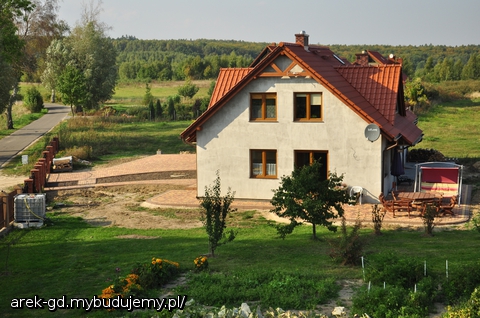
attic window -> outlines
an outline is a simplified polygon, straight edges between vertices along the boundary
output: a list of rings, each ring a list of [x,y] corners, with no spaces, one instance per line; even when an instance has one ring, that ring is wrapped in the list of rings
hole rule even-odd
[[[342,65],[345,65],[345,62],[339,57],[335,54],[333,54],[333,57],[339,61]]]

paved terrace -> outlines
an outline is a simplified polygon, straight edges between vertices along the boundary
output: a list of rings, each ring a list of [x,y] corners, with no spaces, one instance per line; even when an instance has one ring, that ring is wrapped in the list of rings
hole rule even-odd
[[[49,176],[46,191],[55,190],[63,190],[83,188],[91,188],[101,186],[113,186],[135,184],[171,184],[185,186],[185,190],[171,190],[147,200],[144,205],[155,207],[171,207],[194,208],[199,207],[199,201],[196,197],[196,158],[194,154],[160,154],[142,158],[114,166],[89,171],[54,173]],[[454,209],[454,216],[449,215],[437,218],[437,226],[460,224],[468,221],[470,214],[471,186],[464,184],[462,203]],[[373,204],[358,204],[353,206],[345,205],[345,215],[348,222],[353,222],[358,218],[365,224],[371,223],[371,215]],[[387,213],[384,219],[384,224],[393,224],[403,226],[423,226],[423,222],[418,212],[413,211],[409,219],[407,213],[397,213],[395,219],[391,213]],[[232,207],[242,210],[270,210],[273,206],[266,200],[246,200],[236,199]],[[413,185],[403,184],[397,189],[404,191],[413,191]],[[406,168],[407,175],[411,176],[411,166]]]

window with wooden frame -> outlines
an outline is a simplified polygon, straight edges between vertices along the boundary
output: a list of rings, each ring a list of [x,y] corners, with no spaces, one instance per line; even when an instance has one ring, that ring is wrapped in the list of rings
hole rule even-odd
[[[277,178],[277,150],[250,150],[250,174],[252,178]]]
[[[294,102],[294,111],[295,121],[322,121],[323,119],[322,97],[322,93],[295,93]]]
[[[321,164],[322,170],[320,177],[322,180],[326,180],[328,177],[328,151],[308,150],[298,150],[294,152],[294,157],[295,161],[294,163],[295,167],[302,167],[306,165],[310,165],[317,161]]]
[[[250,114],[250,121],[277,121],[276,93],[251,93]]]

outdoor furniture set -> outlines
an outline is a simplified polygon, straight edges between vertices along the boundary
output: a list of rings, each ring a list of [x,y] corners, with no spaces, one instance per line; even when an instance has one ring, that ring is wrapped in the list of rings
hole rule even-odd
[[[410,219],[412,212],[419,212],[422,217],[429,205],[435,208],[435,213],[437,216],[449,214],[450,215],[454,215],[453,208],[458,202],[456,194],[449,198],[445,198],[441,192],[398,192],[392,191],[392,199],[386,199],[383,193],[379,194],[379,199],[385,211],[392,212],[394,218],[396,213],[401,212],[407,212]]]

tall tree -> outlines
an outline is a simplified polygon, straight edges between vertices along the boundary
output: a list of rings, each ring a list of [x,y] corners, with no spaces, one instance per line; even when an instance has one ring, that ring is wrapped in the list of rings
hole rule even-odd
[[[473,79],[475,80],[480,79],[480,55],[475,53],[471,55],[468,61],[464,67],[462,73],[462,79],[468,80],[469,79]]]
[[[0,5],[2,9],[9,8],[7,15],[3,10],[1,21],[7,16],[14,24],[14,29],[16,39],[10,35],[10,46],[14,51],[11,62],[16,80],[12,86],[12,93],[9,102],[6,106],[7,128],[13,129],[12,108],[14,102],[15,102],[18,89],[18,82],[23,74],[27,80],[38,80],[37,69],[45,54],[45,50],[53,39],[59,36],[68,28],[64,22],[57,20],[58,0],[3,0]],[[10,34],[13,30],[10,28]],[[0,23],[1,26],[6,24]]]
[[[18,35],[25,43],[21,64],[21,70],[23,74],[23,79],[30,81],[39,81],[47,48],[54,39],[61,37],[67,32],[69,28],[65,21],[58,20],[57,12],[59,8],[58,0],[30,0],[34,6],[34,9],[30,11],[24,10],[18,26]]]
[[[11,85],[7,88],[3,88],[1,91],[2,94],[13,92],[8,99],[4,96],[0,97],[0,101],[3,101],[0,106],[0,110],[6,110],[7,124],[7,129],[13,129],[12,107],[15,100],[18,89],[18,84],[21,59],[25,42],[17,34],[18,29],[17,25],[18,21],[22,16],[23,12],[28,12],[33,10],[34,6],[29,0],[0,0],[0,53],[2,68],[10,70],[1,76],[8,76],[10,80],[6,81]]]
[[[81,20],[83,24],[76,26],[68,37],[64,38],[52,43],[47,53],[46,69],[43,74],[42,79],[45,85],[57,85],[55,78],[64,72],[66,66],[75,67],[77,71],[83,74],[85,81],[85,88],[88,93],[83,98],[81,106],[86,109],[96,109],[100,104],[111,98],[114,93],[117,77],[116,56],[116,52],[111,42],[107,37],[105,33],[107,28],[104,24],[98,21],[98,6],[94,6],[92,1],[89,8],[84,9],[84,13]]]
[[[277,227],[277,230],[282,237],[292,232],[295,226],[299,225],[297,218],[312,224],[313,230],[313,239],[317,239],[316,230],[317,225],[325,226],[332,231],[336,231],[336,227],[333,224],[333,220],[338,217],[342,217],[344,212],[343,204],[348,203],[350,199],[346,190],[342,186],[343,176],[339,176],[335,173],[330,173],[329,178],[325,180],[321,180],[322,170],[320,162],[315,162],[311,165],[306,165],[293,171],[291,176],[284,176],[281,180],[281,184],[278,189],[274,190],[274,195],[271,201],[274,208],[270,211],[281,217],[287,218],[291,221],[290,225],[282,227]]]

